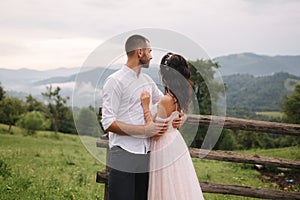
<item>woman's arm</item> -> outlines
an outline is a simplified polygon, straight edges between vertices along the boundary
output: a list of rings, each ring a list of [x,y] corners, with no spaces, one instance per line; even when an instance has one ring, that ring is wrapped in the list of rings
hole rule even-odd
[[[153,121],[152,115],[150,109],[150,97],[151,97],[149,93],[147,92],[142,92],[141,97],[141,104],[144,111],[144,117],[147,125]],[[161,123],[162,123],[165,125],[164,130],[162,130],[152,137],[153,140],[158,140],[166,131],[168,127],[168,122],[163,123],[163,122],[158,122]]]
[[[166,118],[171,115],[175,108],[174,102],[173,98],[170,97],[166,95],[161,98],[161,99],[158,104],[158,108],[157,115],[161,118]],[[150,110],[150,101],[151,95],[147,92],[142,92],[141,97],[141,104],[144,111],[144,116],[146,123],[147,124],[151,123],[153,120]],[[182,113],[180,113],[180,116],[172,121],[172,126],[175,128],[180,128],[185,121],[186,120],[186,116]],[[161,131],[153,137],[154,140],[158,140],[164,133],[167,129],[163,130],[165,131]],[[165,122],[166,125],[169,122]]]
[[[141,104],[144,112],[144,116],[146,123],[147,124],[151,122],[152,120],[152,116],[150,110],[150,94],[147,92],[142,92],[141,95]]]

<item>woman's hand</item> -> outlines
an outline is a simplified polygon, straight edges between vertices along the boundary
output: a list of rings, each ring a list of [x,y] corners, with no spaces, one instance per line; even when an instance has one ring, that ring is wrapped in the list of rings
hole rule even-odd
[[[143,108],[144,112],[149,111],[150,107],[149,109],[150,105],[150,97],[151,97],[149,92],[143,91],[145,92],[142,92],[140,97],[141,101],[141,104]]]

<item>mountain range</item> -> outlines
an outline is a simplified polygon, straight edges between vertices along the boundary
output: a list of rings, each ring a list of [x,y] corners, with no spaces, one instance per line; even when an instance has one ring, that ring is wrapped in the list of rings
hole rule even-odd
[[[260,76],[271,75],[277,72],[286,72],[300,77],[300,56],[273,56],[259,55],[252,53],[242,53],[240,54],[234,54],[225,56],[217,57],[212,60],[218,62],[221,67],[220,72],[223,76],[235,74],[248,74],[256,76]]]
[[[10,95],[23,98],[29,94],[29,93],[41,99],[41,92],[46,92],[46,85],[58,86],[61,88],[62,95],[71,97],[74,92],[74,86],[82,88],[82,92],[87,91],[91,91],[95,93],[95,89],[100,89],[97,93],[97,95],[101,94],[101,89],[103,85],[105,78],[115,71],[115,68],[96,67],[85,67],[83,68],[60,68],[52,70],[46,70],[42,71],[36,70],[24,69],[13,70],[0,68],[0,81],[2,86]],[[253,92],[255,92],[255,87],[252,83],[257,81],[256,77],[270,77],[279,72],[283,72],[297,76],[300,76],[300,56],[273,56],[259,55],[252,53],[243,53],[217,57],[212,59],[220,65],[219,70],[227,86],[229,103],[234,103],[238,100],[237,96],[247,95],[246,91],[237,90],[251,85]],[[158,74],[158,68],[153,67],[148,69],[143,69],[143,71],[151,76],[157,84],[161,82]],[[89,96],[78,101],[84,104],[90,104],[96,96],[90,93]],[[287,77],[285,79],[298,80],[298,77]],[[79,82],[86,83],[84,86],[79,84]],[[257,87],[262,87],[262,85],[257,84]],[[85,100],[90,98],[90,102]],[[276,81],[276,79],[272,79],[272,81]],[[241,80],[239,76],[243,77]]]

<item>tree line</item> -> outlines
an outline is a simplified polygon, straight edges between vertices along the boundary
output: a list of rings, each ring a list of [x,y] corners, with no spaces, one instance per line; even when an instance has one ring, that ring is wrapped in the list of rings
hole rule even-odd
[[[62,97],[60,93],[61,89],[60,87],[53,88],[51,85],[46,87],[46,91],[42,93],[44,99],[43,103],[39,101],[30,94],[26,96],[26,100],[22,100],[17,98],[8,96],[0,83],[0,123],[7,124],[8,126],[8,132],[11,132],[11,127],[15,125],[24,129],[27,136],[35,134],[37,130],[44,130],[53,131],[57,135],[58,132],[69,134],[77,134],[77,130],[81,130],[81,133],[88,135],[95,136],[99,135],[99,131],[84,125],[85,124],[90,125],[91,119],[95,118],[96,115],[92,107],[78,109],[79,113],[75,119],[74,118],[71,108],[67,106],[68,97]],[[75,125],[75,120],[77,125],[77,129]]]

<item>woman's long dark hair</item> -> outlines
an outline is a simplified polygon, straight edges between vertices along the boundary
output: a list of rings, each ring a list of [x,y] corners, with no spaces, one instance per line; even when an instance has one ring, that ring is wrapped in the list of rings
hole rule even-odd
[[[188,109],[192,93],[192,87],[193,83],[190,79],[191,77],[191,73],[188,67],[188,64],[186,60],[180,55],[171,53],[167,53],[162,59],[161,61],[160,68],[160,72],[165,88],[165,93],[169,93],[176,98],[176,100],[178,103],[181,109],[185,111]]]

